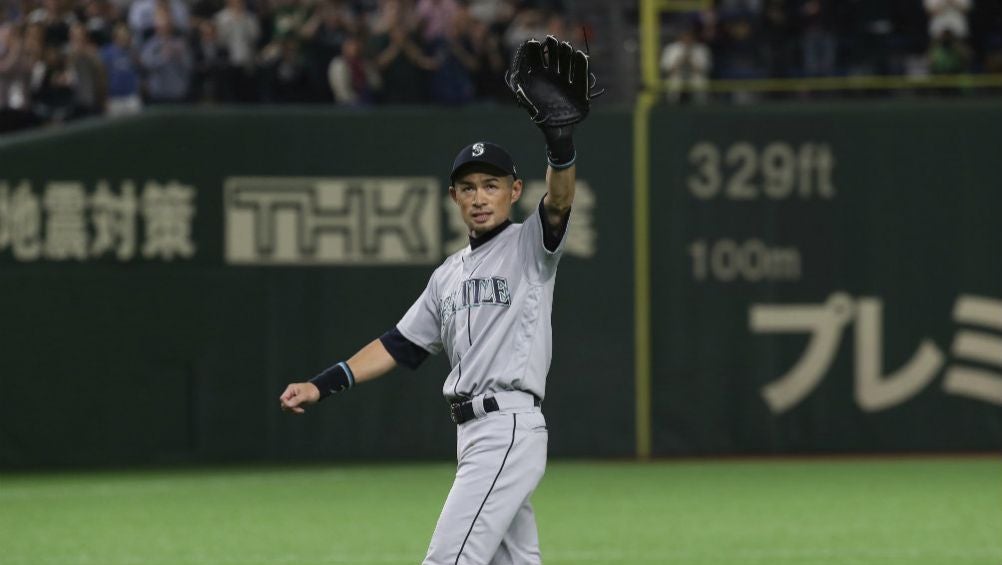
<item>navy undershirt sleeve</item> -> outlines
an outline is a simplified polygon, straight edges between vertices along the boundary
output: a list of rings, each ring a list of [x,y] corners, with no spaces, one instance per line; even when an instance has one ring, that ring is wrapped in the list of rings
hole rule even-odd
[[[545,196],[540,202],[538,209],[543,228],[543,239],[544,246],[548,251],[552,253],[556,251],[560,244],[566,231],[569,218],[570,210],[562,217],[559,226],[554,227],[549,222],[543,203]]]
[[[429,352],[409,340],[395,327],[379,338],[382,344],[397,363],[411,369],[415,369],[429,356]]]

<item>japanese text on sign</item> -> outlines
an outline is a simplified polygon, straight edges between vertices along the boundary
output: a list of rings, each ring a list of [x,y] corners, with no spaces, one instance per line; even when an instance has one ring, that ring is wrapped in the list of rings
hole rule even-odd
[[[122,263],[139,257],[150,260],[190,259],[197,252],[192,237],[192,224],[195,214],[195,188],[173,181],[164,182],[144,181],[141,192],[134,181],[128,180],[121,182],[116,192],[108,181],[101,180],[95,184],[93,191],[88,192],[84,184],[76,181],[53,181],[46,183],[40,196],[26,180],[12,186],[0,180],[0,253],[9,251],[12,257],[19,262],[54,261],[84,261],[109,257]]]
[[[804,354],[787,372],[762,389],[762,396],[773,413],[783,413],[795,407],[818,386],[830,368],[840,344],[845,326],[855,324],[855,355],[854,366],[856,403],[863,411],[872,412],[888,409],[903,403],[924,389],[945,364],[945,355],[932,340],[923,340],[905,366],[883,375],[883,347],[882,300],[872,297],[851,298],[847,293],[833,293],[823,304],[752,304],[748,323],[753,333],[809,333],[810,337]],[[949,393],[995,404],[1002,405],[1002,332],[1002,323],[1002,300],[982,296],[962,295],[957,298],[953,312],[953,322],[974,328],[957,330],[951,349],[955,362],[947,368],[943,389]]]

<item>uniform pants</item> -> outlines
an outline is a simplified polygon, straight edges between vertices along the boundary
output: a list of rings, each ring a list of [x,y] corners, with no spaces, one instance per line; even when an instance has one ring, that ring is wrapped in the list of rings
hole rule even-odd
[[[544,417],[539,408],[530,406],[524,408],[504,409],[457,426],[457,474],[433,534],[424,565],[532,565],[541,563],[537,530],[530,498],[545,471],[548,434]]]

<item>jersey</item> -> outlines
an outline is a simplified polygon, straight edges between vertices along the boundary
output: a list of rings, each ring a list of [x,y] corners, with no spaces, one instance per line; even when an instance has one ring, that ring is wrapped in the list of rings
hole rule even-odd
[[[451,370],[443,386],[443,394],[450,400],[472,397],[483,393],[516,390],[532,393],[541,400],[545,397],[546,378],[552,357],[551,311],[557,266],[563,252],[566,230],[555,238],[544,225],[544,211],[541,201],[538,210],[522,224],[507,223],[450,256],[435,270],[422,294],[398,323],[397,330],[409,341],[433,354],[444,350],[450,362]]]

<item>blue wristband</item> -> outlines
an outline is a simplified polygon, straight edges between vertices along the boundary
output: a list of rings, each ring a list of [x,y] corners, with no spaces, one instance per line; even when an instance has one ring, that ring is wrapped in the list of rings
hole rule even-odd
[[[576,152],[571,154],[570,158],[559,159],[555,159],[551,152],[547,151],[547,160],[550,167],[557,170],[562,170],[568,168],[574,164],[576,160]]]
[[[320,393],[320,401],[333,394],[352,388],[355,384],[355,380],[350,368],[346,362],[340,362],[326,369],[308,381],[317,387]]]

